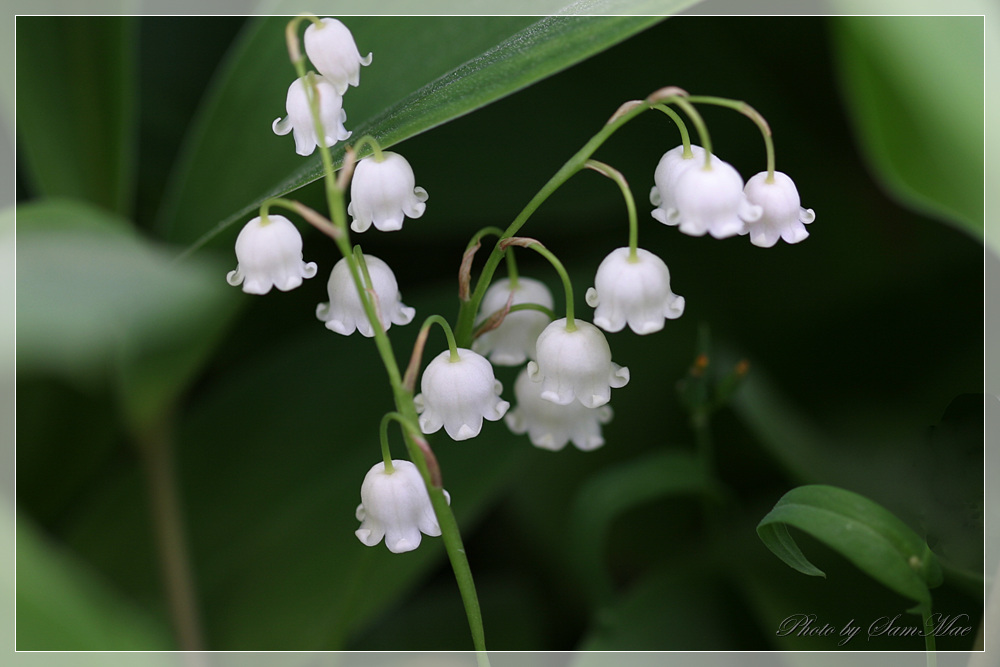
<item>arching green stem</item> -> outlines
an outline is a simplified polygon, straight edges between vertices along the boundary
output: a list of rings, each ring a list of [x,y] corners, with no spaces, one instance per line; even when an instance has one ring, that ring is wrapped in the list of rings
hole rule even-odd
[[[571,282],[569,276],[560,260],[550,251],[537,241],[531,241],[523,244],[524,246],[537,252],[547,259],[552,265],[560,276],[564,287],[566,306],[566,330],[571,332],[577,329],[575,324],[573,291]]]
[[[514,236],[541,204],[572,176],[583,168],[584,164],[611,135],[634,118],[651,108],[651,103],[644,101],[634,101],[624,104],[601,129],[550,178],[527,204],[503,233],[502,238],[508,238]],[[498,242],[487,261],[470,298],[461,302],[456,328],[456,338],[461,345],[466,346],[471,345],[475,317],[484,294],[489,285],[503,255],[504,250]]]
[[[629,252],[628,261],[633,262],[638,261],[637,250],[638,225],[635,201],[627,181],[621,173],[609,165],[595,160],[587,160],[586,166],[614,181],[619,187],[625,199],[629,221]]]
[[[503,230],[494,226],[488,226],[478,231],[468,243],[460,265],[459,276],[459,298],[461,302],[469,301],[470,295],[471,274],[473,261],[481,246],[481,239],[487,235],[495,235],[502,238]]]
[[[261,224],[269,224],[269,214],[271,206],[278,206],[293,212],[300,213],[300,205],[296,202],[280,198],[271,198],[262,203],[259,210],[259,215],[261,219]]]
[[[290,61],[296,66],[303,62],[298,34],[298,28],[302,21],[308,20],[320,28],[324,27],[322,21],[314,15],[307,13],[303,13],[290,20],[286,27],[285,33],[286,45],[288,52]]]
[[[510,313],[527,310],[532,310],[546,314],[551,319],[555,319],[555,314],[552,309],[537,303],[522,303],[511,306],[507,313]]]
[[[555,314],[553,310],[540,304],[532,303],[522,303],[513,305],[509,308],[501,308],[487,316],[473,334],[473,338],[478,338],[482,335],[500,326],[506,316],[513,312],[530,310],[544,313],[550,321],[555,319]]]
[[[386,473],[393,473],[392,459],[388,441],[388,423],[394,420],[399,423],[405,436],[407,429],[413,429],[412,425],[408,423],[402,415],[397,412],[389,412],[384,415],[380,423],[379,433],[381,449]]]
[[[662,112],[672,119],[676,125],[681,135],[683,148],[682,157],[685,159],[691,159],[693,156],[690,143],[690,136],[687,127],[682,118],[678,113],[669,107],[663,104],[658,104],[653,107]]]
[[[712,146],[710,136],[708,132],[706,124],[698,111],[689,101],[691,98],[684,96],[675,96],[664,100],[665,103],[670,103],[675,104],[683,110],[695,126],[697,132],[702,146],[705,152],[705,169],[710,168],[711,164]]]
[[[466,246],[466,252],[467,252],[481,245],[482,238],[489,235],[493,235],[499,238],[503,236],[504,231],[500,228],[495,226],[488,226],[478,230]]]
[[[735,110],[751,119],[761,131],[765,144],[767,164],[767,173],[766,182],[774,183],[775,160],[774,149],[771,129],[765,118],[753,107],[742,101],[710,96],[690,96],[689,100],[694,103],[710,104]]]
[[[271,206],[279,206],[298,214],[307,222],[331,238],[337,241],[342,231],[335,227],[332,222],[307,206],[298,201],[279,198],[271,198],[262,203],[259,212],[262,225],[269,224],[269,215]]]
[[[360,157],[361,151],[361,147],[366,145],[370,147],[373,155],[376,162],[381,162],[385,159],[380,145],[376,139],[371,135],[366,134],[352,144]]]
[[[460,275],[462,280],[469,281],[471,274],[471,263],[474,255],[480,247],[482,238],[488,235],[496,235],[499,239],[503,237],[504,231],[498,227],[492,226],[488,226],[478,231],[473,237],[467,245],[463,261],[463,266]],[[507,262],[509,280],[512,289],[516,289],[518,285],[518,274],[516,262],[512,252],[508,251],[505,255]],[[467,295],[467,291],[463,292]]]
[[[540,304],[532,303],[522,303],[513,305],[509,308],[505,307],[497,310],[485,317],[479,327],[473,334],[473,338],[478,338],[482,335],[500,326],[507,315],[514,312],[526,310],[532,310],[544,313],[550,321],[556,318],[552,309]]]
[[[457,348],[456,342],[453,331],[449,323],[441,315],[435,314],[426,318],[420,330],[421,333],[425,332],[435,323],[440,325],[446,337],[450,355],[450,361],[455,362],[460,361]]]

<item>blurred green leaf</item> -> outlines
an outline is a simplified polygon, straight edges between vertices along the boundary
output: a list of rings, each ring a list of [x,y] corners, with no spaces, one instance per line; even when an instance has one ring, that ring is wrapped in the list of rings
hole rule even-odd
[[[349,127],[357,138],[370,133],[386,148],[501,98],[603,50],[662,20],[662,16],[551,16],[535,22],[523,17],[355,17],[347,22],[362,52],[373,51],[374,63],[362,72],[360,88],[349,90],[344,98]],[[322,169],[318,153],[305,162],[295,154],[289,137],[275,137],[269,128],[275,117],[284,115],[283,102],[287,87],[294,77],[283,42],[284,18],[273,18],[252,23],[225,68],[191,136],[160,221],[166,236],[181,243],[204,242],[247,214],[268,197],[286,194],[321,177]],[[676,0],[669,4],[677,9],[693,4],[693,0]],[[332,151],[338,164],[344,149],[342,144]],[[599,12],[603,3],[589,4],[589,11]],[[225,168],[238,163],[239,169]]]
[[[22,378],[17,380],[17,496],[20,510],[32,513],[32,517],[45,526],[53,525],[73,510],[81,494],[85,494],[89,483],[96,478],[100,479],[106,466],[112,461],[121,443],[117,407],[104,393],[82,390],[61,378],[38,377]]]
[[[469,628],[464,609],[457,598],[454,580],[439,576],[421,586],[417,593],[396,608],[380,615],[365,631],[343,650],[350,651],[432,651],[451,646],[464,646],[468,644]],[[551,620],[546,618],[545,591],[540,589],[527,573],[523,576],[492,576],[476,572],[476,586],[491,646],[503,647],[504,651],[533,650],[546,645],[546,630]]]
[[[17,524],[17,558],[16,637],[18,650],[71,651],[141,651],[172,650],[173,646],[167,628],[124,599],[97,576],[67,553],[48,541],[28,519],[19,518]]]
[[[366,548],[354,536],[361,483],[367,470],[380,459],[377,423],[392,402],[369,339],[341,337],[314,323],[307,333],[270,343],[264,338],[255,353],[233,361],[236,367],[206,383],[177,429],[178,475],[182,481],[194,571],[210,648],[220,650],[337,650],[395,601],[410,593],[445,556],[440,539],[429,538],[414,552],[392,555],[383,544]],[[96,490],[72,526],[69,541],[104,571],[123,578],[136,598],[156,600],[156,583],[147,575],[152,554],[140,476],[135,469]],[[510,437],[502,424],[487,424],[472,448],[438,437],[431,438],[458,519],[465,533],[517,468],[518,460],[504,444]],[[391,438],[393,451],[402,451],[402,443]],[[473,564],[484,554],[468,551]],[[420,301],[407,296],[407,302],[420,307]],[[460,604],[457,588],[453,603]]]
[[[48,201],[19,207],[17,217],[24,230],[18,235],[17,318],[19,372],[41,371],[74,376],[95,374],[116,364],[122,380],[124,404],[131,419],[142,421],[161,410],[197,368],[234,307],[236,293],[224,284],[222,268],[200,261],[176,263],[168,250],[152,245],[130,232],[119,219],[89,205],[70,201]]]
[[[111,16],[82,18],[71,16],[22,16],[17,18],[17,109],[18,149],[25,161],[27,175],[41,195],[79,198],[125,215],[131,209],[135,167],[134,151],[136,106],[138,97],[135,73],[135,18]]]
[[[739,612],[721,578],[695,563],[685,562],[683,566],[671,565],[652,572],[640,579],[611,605],[596,614],[594,625],[576,649],[579,653],[573,667],[606,664],[599,655],[583,652],[614,651],[645,651],[698,650],[715,651],[734,650],[740,645],[734,635],[740,628],[733,617]]]
[[[953,222],[982,242],[984,235],[984,35],[983,18],[975,16],[876,17],[864,16],[834,18],[832,27],[839,74],[847,109],[853,120],[861,148],[884,186],[901,201],[923,212]]]
[[[14,206],[8,206],[0,210],[0,278],[6,286],[16,285],[16,212]],[[16,328],[14,318],[8,316],[0,327],[0,347],[8,351],[16,349]],[[0,293],[0,309],[6,313],[14,313],[16,306],[16,289],[7,289]],[[6,354],[0,364],[0,377],[13,376],[15,367],[14,355]]]
[[[204,285],[198,301],[191,304],[184,316],[192,319],[187,323],[175,320],[176,328],[171,336],[136,336],[122,340],[115,363],[119,398],[133,426],[157,428],[163,417],[193,380],[203,365],[207,363],[241,303],[220,281],[222,271],[212,274],[209,278],[218,282],[214,285]]]
[[[607,539],[614,520],[632,508],[659,498],[676,495],[717,494],[719,490],[698,459],[688,452],[671,450],[654,452],[619,464],[591,478],[578,492],[570,520],[573,543],[574,566],[579,569],[581,580],[587,582],[593,596],[598,600],[608,600],[612,589],[604,564],[604,552],[607,546]]]
[[[941,567],[925,542],[899,519],[879,505],[855,493],[827,485],[808,485],[788,491],[761,521],[757,528],[758,534],[771,551],[792,568],[810,576],[825,576],[823,572],[811,564],[798,547],[786,529],[789,525],[808,533],[840,553],[867,574],[893,590],[929,607],[931,599],[929,588],[940,585],[942,578]]]

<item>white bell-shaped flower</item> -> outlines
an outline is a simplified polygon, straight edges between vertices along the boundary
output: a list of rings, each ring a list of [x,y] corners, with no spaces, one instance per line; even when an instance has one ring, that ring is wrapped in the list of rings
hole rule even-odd
[[[609,404],[594,408],[589,408],[576,401],[561,405],[542,398],[542,383],[531,381],[526,368],[518,375],[513,389],[518,404],[505,415],[505,422],[512,432],[519,435],[527,433],[532,444],[540,448],[556,451],[563,449],[570,440],[581,451],[590,451],[603,445],[602,426],[611,420],[613,413]]]
[[[442,426],[450,437],[457,441],[473,438],[480,433],[484,419],[496,421],[502,418],[509,407],[509,403],[501,399],[502,384],[496,379],[491,365],[485,358],[469,349],[459,348],[457,352],[459,359],[452,362],[450,351],[446,350],[433,359],[427,366],[421,379],[421,393],[413,399],[419,415],[419,425],[426,435],[440,430]]]
[[[707,233],[719,239],[741,234],[745,231],[745,223],[758,220],[762,213],[761,208],[750,203],[743,192],[743,180],[735,168],[713,155],[708,169],[704,164],[687,169],[678,177],[674,191],[675,202],[680,231],[693,236],[701,236]]]
[[[386,472],[384,461],[373,466],[366,475],[361,488],[361,502],[356,511],[356,518],[363,523],[354,533],[365,546],[376,546],[384,537],[387,548],[394,553],[410,552],[418,547],[422,538],[421,533],[431,536],[441,536],[441,530],[432,506],[426,487],[417,467],[410,461],[392,460],[392,472]],[[444,495],[450,501],[450,495],[445,490]]]
[[[424,188],[415,186],[415,178],[412,168],[406,159],[394,152],[382,151],[382,160],[377,160],[375,156],[366,157],[357,166],[351,183],[351,200],[347,211],[353,218],[350,228],[359,234],[365,231],[373,224],[379,231],[398,231],[403,227],[404,216],[416,219],[424,213],[428,196]]]
[[[759,219],[747,224],[751,242],[758,247],[773,247],[780,238],[791,244],[800,242],[809,235],[804,225],[813,222],[815,218],[814,210],[801,207],[799,194],[793,180],[784,173],[775,171],[772,183],[767,181],[767,172],[758,173],[747,182],[744,191],[749,202],[760,207],[763,212]]]
[[[371,53],[362,58],[350,30],[339,20],[332,18],[322,18],[322,26],[311,23],[304,33],[304,43],[306,54],[318,72],[332,83],[341,96],[345,93],[349,85],[358,86],[360,67],[369,65],[373,59]]]
[[[682,144],[665,153],[661,158],[654,172],[654,186],[650,193],[650,201],[656,208],[652,212],[652,217],[665,225],[675,226],[680,222],[674,194],[678,178],[688,169],[694,166],[702,166],[704,162],[704,149],[696,145],[690,145],[692,156],[686,159],[683,154],[684,148]]]
[[[493,364],[501,366],[514,366],[522,364],[530,358],[535,358],[535,344],[538,337],[550,320],[548,314],[535,310],[523,310],[508,313],[498,327],[484,333],[473,342],[473,350],[487,357]],[[530,278],[518,277],[516,288],[511,289],[511,280],[506,277],[493,283],[485,293],[482,300],[477,325],[481,323],[492,314],[504,308],[510,298],[513,305],[532,303],[553,309],[553,298],[549,289],[544,283]]]
[[[664,327],[665,319],[675,319],[681,316],[684,310],[685,300],[671,291],[669,270],[664,262],[654,254],[640,248],[636,248],[636,256],[632,258],[628,246],[612,251],[600,264],[595,279],[595,287],[589,288],[586,294],[586,303],[595,308],[594,323],[603,330],[610,332],[621,331],[627,324],[636,334],[649,334],[660,330]]]
[[[530,379],[542,383],[540,398],[562,405],[568,404],[576,400],[588,408],[596,408],[609,402],[612,388],[619,388],[627,384],[630,376],[628,369],[612,362],[610,348],[604,335],[596,326],[575,318],[576,328],[572,331],[567,330],[567,319],[563,318],[550,323],[536,341],[537,361],[529,361],[527,367]]]
[[[254,218],[245,225],[237,237],[235,248],[238,264],[236,269],[228,273],[227,282],[234,287],[242,284],[243,291],[252,294],[267,294],[273,286],[282,291],[288,291],[299,286],[304,278],[311,278],[317,274],[317,265],[313,262],[303,262],[302,239],[296,227],[285,217],[278,215],[268,215],[266,221],[259,217]]]
[[[305,76],[294,81],[289,87],[286,98],[286,118],[276,118],[271,127],[275,133],[282,136],[292,131],[297,154],[304,156],[311,155],[319,142],[307,96]],[[320,119],[325,133],[325,145],[329,147],[350,137],[352,133],[345,129],[346,113],[342,106],[342,97],[331,83],[323,77],[316,77],[316,88],[319,98]]]
[[[332,331],[349,336],[356,330],[366,337],[374,337],[374,332],[360,299],[346,259],[342,259],[334,265],[328,283],[329,302],[321,303],[317,306],[316,315]],[[364,257],[371,280],[380,321],[387,331],[392,324],[403,325],[411,323],[416,310],[403,304],[396,279],[390,267],[382,260],[367,254]]]

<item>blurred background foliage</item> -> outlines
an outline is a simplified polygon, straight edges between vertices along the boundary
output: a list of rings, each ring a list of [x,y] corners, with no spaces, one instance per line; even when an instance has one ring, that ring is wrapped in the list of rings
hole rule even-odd
[[[837,649],[826,639],[775,635],[784,617],[803,612],[840,626],[904,613],[910,602],[869,579],[821,544],[802,535],[799,545],[828,578],[810,579],[786,567],[756,538],[755,525],[788,489],[805,483],[832,484],[860,493],[895,513],[930,544],[945,566],[945,584],[934,591],[935,612],[964,615],[978,628],[982,607],[983,425],[982,58],[975,19],[755,18],[679,17],[628,28],[620,44],[513,95],[409,139],[399,147],[430,194],[428,213],[396,234],[367,233],[356,240],[395,269],[405,299],[420,315],[456,313],[457,267],[468,238],[483,225],[506,226],[549,176],[623,103],[666,85],[748,101],[771,122],[779,169],[794,177],[805,205],[818,213],[806,242],[764,250],[739,239],[691,238],[651,221],[647,196],[659,155],[679,142],[663,115],[647,113],[616,134],[595,156],[626,174],[640,207],[640,245],[663,257],[688,309],[657,335],[609,334],[615,361],[633,368],[630,385],[616,392],[602,450],[544,452],[495,423],[469,443],[432,438],[463,534],[480,595],[489,647],[496,650]],[[378,456],[377,423],[392,401],[370,340],[335,336],[313,318],[315,304],[326,299],[324,277],[293,291],[256,299],[224,285],[241,217],[180,264],[172,257],[219,223],[283,184],[307,163],[268,124],[281,114],[292,69],[283,58],[281,22],[234,18],[20,18],[18,26],[18,170],[17,637],[19,649],[161,649],[175,646],[161,579],[142,446],[152,435],[169,429],[205,645],[216,650],[471,649],[459,596],[439,539],[403,556],[364,547],[352,535],[361,479]],[[418,78],[477,56],[475,47],[530,25],[532,19],[354,19],[347,23],[375,60],[345,99],[349,129],[430,81]],[[590,172],[579,174],[549,200],[522,231],[543,241],[569,267],[580,302],[601,258],[628,238],[624,205],[616,187]],[[715,471],[694,465],[695,438],[676,389],[698,353],[699,331],[710,332],[709,373],[722,377],[742,358],[751,368],[729,405],[713,415]],[[764,168],[762,141],[752,123],[728,110],[703,108],[718,153],[748,177]],[[945,117],[931,101],[906,97],[928,75],[952,87]],[[335,246],[307,228],[304,255],[328,271],[336,259]],[[858,638],[843,649],[922,650],[920,638]],[[558,283],[547,266],[524,254],[520,272]],[[950,60],[905,58],[911,37],[923,49],[948,51]],[[398,357],[407,358],[416,329],[392,328]],[[56,60],[70,66],[58,83],[30,77]],[[322,209],[322,190],[313,183],[293,196]],[[968,649],[971,637],[938,640],[941,649]],[[945,163],[930,158],[948,137],[953,148]],[[509,393],[516,370],[498,372]]]

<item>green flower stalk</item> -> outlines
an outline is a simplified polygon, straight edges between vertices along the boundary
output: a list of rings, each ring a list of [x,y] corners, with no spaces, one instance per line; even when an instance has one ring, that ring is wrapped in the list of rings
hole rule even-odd
[[[323,92],[315,76],[307,76],[303,59],[294,55],[299,53],[298,47],[289,45],[289,51],[300,81],[304,83],[312,124],[312,138],[319,149],[324,169],[324,186],[332,223],[338,234],[333,235],[370,326],[377,350],[384,366],[392,389],[396,410],[407,425],[417,423],[417,412],[412,392],[404,383],[389,340],[373,299],[370,295],[350,243],[343,187],[337,180],[329,147],[331,143],[324,129],[331,115],[324,110]],[[456,520],[450,509],[448,496],[441,486],[440,474],[432,474],[426,442],[420,435],[407,428],[404,432],[404,438],[411,461],[420,475],[434,511],[465,608],[480,667],[489,666],[480,609],[471,572]],[[289,42],[297,42],[297,35],[291,29],[287,34]],[[365,256],[368,269],[372,271],[372,258]],[[345,121],[345,114],[340,110],[339,123]],[[370,284],[376,284],[373,276]]]

